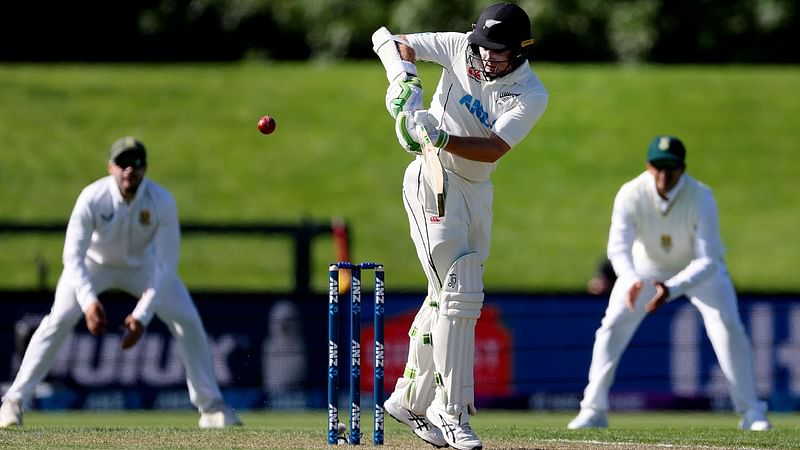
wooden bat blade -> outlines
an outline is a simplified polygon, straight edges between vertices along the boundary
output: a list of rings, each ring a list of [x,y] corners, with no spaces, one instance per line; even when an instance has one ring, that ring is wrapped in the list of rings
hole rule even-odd
[[[436,196],[437,208],[438,215],[442,218],[445,214],[446,190],[446,174],[439,158],[439,149],[433,145],[425,128],[421,125],[417,125],[417,133],[422,141],[422,151],[427,177]]]

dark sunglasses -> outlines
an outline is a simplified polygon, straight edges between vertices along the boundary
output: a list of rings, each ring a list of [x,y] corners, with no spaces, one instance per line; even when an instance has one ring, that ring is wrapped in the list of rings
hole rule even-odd
[[[130,155],[122,154],[114,160],[114,164],[122,169],[127,169],[129,166],[135,169],[139,169],[145,166],[146,162],[145,162],[144,158],[138,155]]]
[[[658,161],[649,163],[656,169],[659,170],[677,170],[683,167],[682,163],[677,161],[667,160],[662,161]]]

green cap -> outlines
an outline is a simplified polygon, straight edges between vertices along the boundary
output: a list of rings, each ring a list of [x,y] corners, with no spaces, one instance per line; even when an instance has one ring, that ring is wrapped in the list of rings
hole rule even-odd
[[[121,154],[129,152],[135,152],[133,156],[140,158],[144,163],[146,160],[146,150],[144,145],[137,139],[131,136],[126,136],[115,141],[110,148],[109,157],[109,161],[115,161]]]
[[[686,153],[684,145],[677,137],[664,135],[660,135],[655,137],[651,142],[648,148],[647,157],[647,161],[651,163],[658,162],[664,162],[669,161],[683,164],[685,159]]]

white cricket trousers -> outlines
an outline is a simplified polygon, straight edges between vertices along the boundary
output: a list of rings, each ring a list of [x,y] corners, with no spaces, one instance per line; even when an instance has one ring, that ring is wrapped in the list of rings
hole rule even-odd
[[[752,410],[766,412],[766,404],[757,399],[751,346],[740,317],[735,290],[724,266],[720,266],[716,273],[685,294],[701,314],[707,334],[717,357],[721,369],[728,382],[731,399],[736,411],[740,414]],[[610,300],[600,327],[596,332],[588,384],[585,389],[581,407],[602,410],[608,410],[608,395],[621,357],[638,327],[646,315],[645,305],[656,292],[650,280],[644,280],[643,287],[636,301],[636,309],[632,312],[625,306],[625,297],[634,279],[620,279],[615,284],[610,295]],[[658,277],[663,280],[669,277]]]
[[[434,194],[423,176],[423,159],[418,157],[406,168],[403,184],[403,199],[410,226],[410,235],[415,246],[418,258],[428,279],[429,294],[438,297],[442,279],[456,260],[470,252],[477,252],[482,262],[486,260],[489,254],[492,220],[492,209],[493,187],[489,181],[474,183],[448,171],[447,197],[444,217],[439,217]]]
[[[176,274],[163,290],[157,293],[155,313],[166,325],[178,344],[186,372],[190,401],[201,413],[213,408],[223,399],[214,375],[210,349],[202,321],[186,287]],[[73,329],[84,316],[76,297],[72,283],[63,273],[56,287],[55,300],[49,314],[45,316],[32,336],[15,380],[3,398],[25,403],[32,398],[35,388],[48,373],[60,348]],[[150,268],[133,270],[103,267],[87,263],[92,284],[98,293],[111,289],[119,289],[139,298],[145,287],[151,272]],[[109,330],[117,325],[109,323]],[[135,305],[131,303],[131,312]]]
[[[410,226],[410,233],[419,260],[428,280],[428,297],[423,302],[411,327],[408,360],[403,377],[399,378],[393,395],[407,408],[417,413],[423,413],[433,400],[435,391],[434,378],[434,365],[431,341],[431,331],[438,316],[436,307],[431,305],[438,301],[442,280],[457,259],[470,252],[477,252],[483,262],[488,256],[490,244],[493,188],[489,181],[474,183],[448,172],[448,189],[444,217],[438,217],[435,196],[424,177],[423,160],[418,156],[406,169],[403,182],[403,199]],[[474,370],[470,367],[463,370]]]

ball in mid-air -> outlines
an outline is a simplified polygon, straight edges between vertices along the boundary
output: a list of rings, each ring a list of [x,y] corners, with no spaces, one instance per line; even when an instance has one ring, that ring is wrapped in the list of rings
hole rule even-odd
[[[259,131],[263,134],[271,134],[275,130],[276,124],[275,120],[271,116],[265,115],[260,118],[257,126]]]

